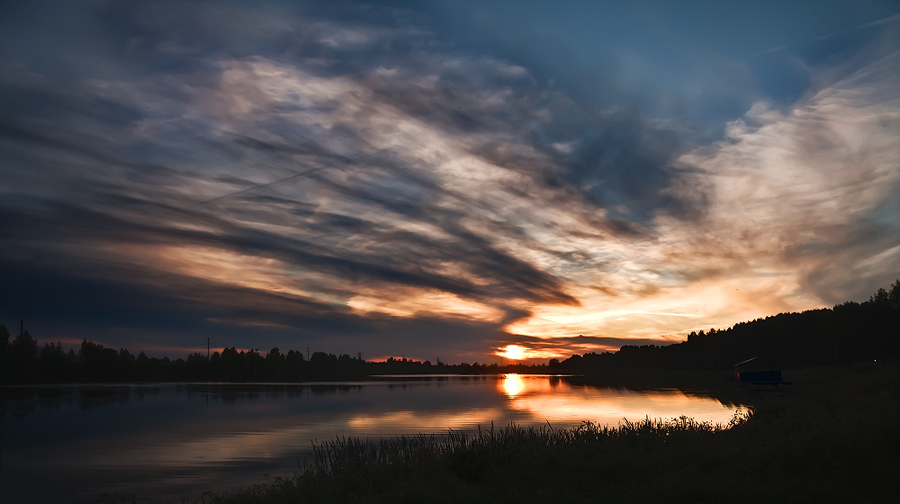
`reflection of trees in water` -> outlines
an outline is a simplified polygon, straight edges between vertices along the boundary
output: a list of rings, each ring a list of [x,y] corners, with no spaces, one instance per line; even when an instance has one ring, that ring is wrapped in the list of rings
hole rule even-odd
[[[162,395],[162,390],[160,386],[149,386],[144,385],[136,387],[132,387],[131,394],[138,402],[142,402],[146,398],[153,398],[158,397]]]
[[[257,400],[261,398],[274,399],[287,397],[293,399],[299,398],[309,394],[320,395],[324,394],[347,393],[361,390],[362,384],[333,383],[321,384],[308,384],[271,384],[261,383],[253,384],[231,383],[208,383],[206,384],[186,384],[185,393],[189,399],[201,398],[227,402],[233,402],[239,400]]]
[[[330,384],[326,385],[312,384],[307,386],[311,394],[316,395],[322,395],[340,392],[346,393],[352,391],[360,391],[363,385],[339,384]]]
[[[109,406],[118,405],[124,405],[129,402],[129,398],[128,394],[123,396],[104,396],[87,398],[83,398],[79,403],[80,408],[83,410],[87,410]]]
[[[8,403],[4,402],[4,410],[8,408],[11,414],[17,418],[23,418],[35,410],[37,405],[36,401],[30,400],[16,400]]]
[[[2,389],[3,397],[0,405],[3,416],[8,411],[19,419],[38,409],[58,409],[62,407],[76,407],[82,410],[89,410],[108,406],[125,405],[132,401],[139,402],[166,394],[183,395],[189,400],[201,399],[233,403],[240,400],[256,401],[261,398],[274,399],[283,398],[296,399],[311,394],[315,395],[344,394],[361,391],[363,384],[335,384],[205,384],[100,386],[94,385],[34,386],[13,387]]]
[[[142,401],[146,398],[159,396],[163,393],[160,386],[103,385],[58,385],[56,386],[33,386],[11,387],[3,389],[2,405],[4,410],[9,409],[16,417],[23,417],[38,409],[53,410],[61,408],[74,406],[81,410],[88,410],[115,405],[124,405],[133,400]]]

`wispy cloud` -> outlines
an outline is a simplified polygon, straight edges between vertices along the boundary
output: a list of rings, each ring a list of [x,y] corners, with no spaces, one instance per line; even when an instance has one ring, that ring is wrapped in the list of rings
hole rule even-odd
[[[852,27],[818,36],[804,42],[805,44],[824,41],[856,32],[868,28],[900,22],[900,14],[893,15],[878,19],[874,21],[860,24]],[[792,45],[780,45],[755,53],[748,55],[748,57],[753,57],[785,51],[800,44]]]
[[[197,5],[175,19],[159,4],[87,11],[76,29],[96,28],[100,46],[119,49],[59,48],[73,56],[65,70],[50,71],[41,52],[4,53],[0,91],[10,99],[0,104],[0,148],[4,159],[0,206],[0,268],[17,280],[44,279],[1,299],[6,316],[44,318],[79,334],[104,325],[119,342],[130,327],[135,349],[145,339],[168,348],[189,334],[212,333],[239,347],[246,338],[268,339],[284,348],[317,342],[330,350],[476,360],[507,344],[520,344],[543,356],[614,348],[625,342],[674,341],[690,330],[724,325],[779,311],[817,306],[868,293],[854,278],[890,281],[900,248],[897,216],[898,102],[892,82],[899,72],[896,52],[820,72],[816,90],[788,109],[760,102],[726,127],[723,141],[699,147],[689,131],[630,107],[603,110],[536,77],[531,69],[499,57],[462,50],[436,38],[426,21],[407,11],[355,6],[339,17],[328,9]]]

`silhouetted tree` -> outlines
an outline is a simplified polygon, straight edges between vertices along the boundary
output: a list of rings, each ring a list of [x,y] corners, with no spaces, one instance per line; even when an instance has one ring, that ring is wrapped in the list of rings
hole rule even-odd
[[[7,383],[20,384],[35,382],[37,375],[37,361],[39,354],[39,349],[37,341],[30,336],[26,329],[12,341],[8,346],[6,350],[7,356],[7,361],[4,366],[6,373]]]
[[[276,347],[271,349],[265,358],[265,368],[266,370],[264,378],[268,381],[287,381],[287,374],[286,357],[280,353],[279,348]]]
[[[302,352],[299,351],[289,350],[285,358],[286,378],[289,381],[303,381],[308,379],[308,372],[307,365]]]
[[[91,342],[84,339],[82,343],[78,354],[79,366],[79,373],[82,380],[88,382],[101,382],[120,381],[127,379],[127,375],[121,371],[126,366],[122,365],[119,353],[112,349],[103,347],[102,345]]]
[[[0,324],[0,384],[11,383],[11,358],[8,352],[10,342],[9,341],[10,335],[5,325]]]
[[[50,343],[45,345],[40,351],[37,362],[37,381],[41,383],[66,383],[74,381],[75,377],[75,367],[74,353],[70,350],[68,354],[63,348],[61,344],[55,344]]]
[[[210,365],[208,357],[198,352],[189,355],[186,361],[185,365],[186,379],[193,381],[204,381],[210,379]]]
[[[148,381],[153,381],[155,377],[160,376],[161,361],[158,359],[149,359],[143,351],[136,358],[134,364],[134,379],[141,382]]]

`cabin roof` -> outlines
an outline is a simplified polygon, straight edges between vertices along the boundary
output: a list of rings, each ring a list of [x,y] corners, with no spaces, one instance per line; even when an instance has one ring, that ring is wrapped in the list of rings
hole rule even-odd
[[[735,364],[734,367],[742,367],[750,364],[759,365],[764,365],[772,367],[780,367],[780,363],[772,360],[763,358],[754,357]]]

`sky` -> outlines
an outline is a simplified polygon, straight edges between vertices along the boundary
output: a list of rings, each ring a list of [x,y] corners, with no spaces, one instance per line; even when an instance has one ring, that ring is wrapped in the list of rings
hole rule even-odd
[[[645,1],[141,2],[37,0],[4,5],[0,26],[0,320],[15,336],[20,323],[41,343],[76,344],[85,338],[110,347],[174,358],[211,347],[325,351],[381,359],[389,356],[448,362],[497,362],[500,356],[537,362],[589,352],[613,351],[626,344],[663,344],[685,340],[686,334],[771,315],[863,300],[900,277],[900,8],[896,1],[798,2]]]

